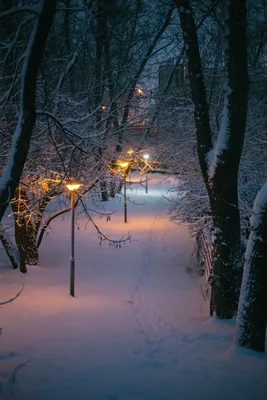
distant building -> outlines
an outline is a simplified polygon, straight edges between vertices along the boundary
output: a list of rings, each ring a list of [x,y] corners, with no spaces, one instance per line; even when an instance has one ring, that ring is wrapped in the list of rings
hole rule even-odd
[[[182,89],[186,89],[187,92],[189,88],[189,77],[187,67],[183,65],[175,66],[174,62],[167,62],[159,67],[158,78],[158,90],[160,96],[181,95],[183,91]],[[210,88],[215,85],[222,84],[224,81],[225,75],[225,71],[222,69],[215,70],[214,68],[203,68],[203,73],[206,86],[206,89]]]

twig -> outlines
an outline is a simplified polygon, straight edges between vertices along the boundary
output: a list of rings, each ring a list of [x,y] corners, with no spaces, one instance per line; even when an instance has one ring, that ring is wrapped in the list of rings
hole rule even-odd
[[[31,361],[29,360],[16,366],[13,371],[9,379],[9,380],[13,385],[16,381],[16,376],[20,369],[21,368],[23,367]]]
[[[3,305],[13,302],[15,299],[19,297],[23,290],[25,285],[25,282],[24,282],[22,287],[18,293],[12,298],[9,299],[9,300],[2,302],[0,302],[0,306]]]

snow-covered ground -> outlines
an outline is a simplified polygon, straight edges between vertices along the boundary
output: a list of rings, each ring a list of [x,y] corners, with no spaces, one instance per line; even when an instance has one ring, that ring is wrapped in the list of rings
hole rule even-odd
[[[187,228],[169,223],[165,196],[174,179],[153,173],[150,177],[148,194],[137,184],[128,193],[130,200],[128,204],[128,224],[123,223],[123,201],[116,199],[105,204],[107,211],[116,211],[109,222],[91,213],[97,225],[105,234],[114,239],[131,234],[132,242],[117,248],[110,248],[107,243],[100,244],[95,230],[82,213],[78,216],[76,234],[76,299],[69,296],[69,279],[70,215],[53,222],[51,233],[45,237],[41,247],[41,267],[30,267],[27,275],[6,268],[5,252],[0,252],[0,302],[9,298],[18,292],[24,280],[26,284],[21,295],[16,301],[1,308],[0,312],[3,331],[0,337],[0,399],[37,400],[195,400],[209,399],[262,400],[267,399],[267,356],[233,348],[234,322],[224,323],[208,318],[208,305],[202,297],[199,278],[195,273],[195,262],[191,255],[195,242],[189,237]],[[88,207],[98,209],[87,200]]]

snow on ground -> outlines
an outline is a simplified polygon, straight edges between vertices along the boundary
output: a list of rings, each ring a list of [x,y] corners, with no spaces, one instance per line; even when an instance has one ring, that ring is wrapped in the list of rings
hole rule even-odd
[[[100,246],[95,230],[82,213],[78,216],[76,234],[76,299],[68,296],[69,278],[70,216],[55,220],[50,234],[46,236],[41,246],[41,267],[31,267],[28,274],[24,275],[6,268],[6,260],[1,250],[0,257],[1,301],[14,296],[25,280],[26,284],[21,295],[16,301],[1,308],[0,367],[0,399],[33,400],[192,400],[210,399],[262,400],[267,398],[267,357],[256,353],[237,350],[232,347],[234,331],[233,322],[224,323],[208,318],[208,304],[204,301],[199,287],[200,281],[195,272],[195,262],[191,255],[195,242],[189,237],[187,228],[169,223],[165,196],[174,179],[153,173],[150,177],[148,195],[140,185],[134,183],[128,193],[129,224],[123,223],[123,203],[120,199],[112,200],[104,205],[107,211],[116,211],[109,222],[94,215],[96,224],[111,238],[117,239],[131,231],[132,241],[118,249],[109,247],[105,242]],[[93,204],[88,200],[88,207],[98,209],[102,207],[104,203]],[[133,180],[138,181],[139,177],[135,174]]]

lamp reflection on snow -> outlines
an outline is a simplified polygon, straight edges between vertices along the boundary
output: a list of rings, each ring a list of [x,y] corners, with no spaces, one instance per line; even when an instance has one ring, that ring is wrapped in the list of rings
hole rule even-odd
[[[74,243],[75,231],[74,227],[75,217],[75,192],[81,187],[81,183],[74,181],[76,182],[73,182],[65,183],[66,188],[70,191],[71,195],[71,245],[70,266],[70,295],[74,297],[75,297],[75,268],[74,247]]]

